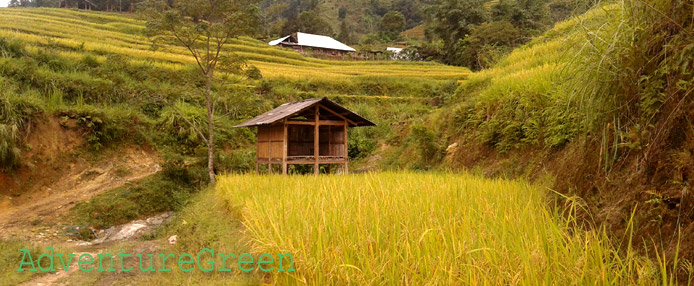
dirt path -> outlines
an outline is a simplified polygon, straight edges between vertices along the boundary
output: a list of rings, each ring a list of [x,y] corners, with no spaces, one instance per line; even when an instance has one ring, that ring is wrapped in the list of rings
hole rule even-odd
[[[76,253],[67,271],[62,270],[62,268],[54,273],[50,273],[38,276],[38,277],[27,282],[20,284],[24,286],[33,285],[37,286],[48,285],[55,285],[59,284],[59,280],[66,278],[77,271],[79,271],[78,262],[80,256],[84,254],[89,254],[93,256],[97,256],[97,253],[87,252],[79,252],[81,253]],[[59,265],[56,269],[63,267]]]
[[[119,187],[128,182],[144,178],[158,172],[162,169],[158,164],[158,158],[154,152],[137,149],[127,149],[90,164],[82,161],[71,163],[58,172],[49,184],[44,182],[39,186],[35,186],[31,190],[14,197],[4,196],[0,201],[0,238],[15,237],[36,242],[45,242],[60,238],[60,230],[57,226],[61,224],[61,220],[75,203],[85,201],[96,195],[108,190]]]

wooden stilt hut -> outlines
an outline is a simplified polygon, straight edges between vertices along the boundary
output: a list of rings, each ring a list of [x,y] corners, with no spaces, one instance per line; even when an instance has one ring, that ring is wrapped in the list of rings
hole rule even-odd
[[[260,164],[267,164],[269,173],[272,173],[273,165],[281,165],[283,174],[287,174],[289,165],[308,164],[313,165],[314,174],[319,174],[321,165],[335,165],[342,166],[342,173],[348,173],[348,127],[375,126],[374,123],[332,101],[324,97],[309,99],[285,104],[234,127],[257,127],[257,145],[256,172],[258,172]]]

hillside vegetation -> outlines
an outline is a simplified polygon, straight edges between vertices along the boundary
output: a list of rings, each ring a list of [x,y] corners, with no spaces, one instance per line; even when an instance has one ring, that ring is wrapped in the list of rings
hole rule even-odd
[[[158,146],[169,146],[179,153],[191,155],[199,145],[195,134],[165,102],[171,102],[194,123],[205,124],[197,88],[201,80],[192,69],[193,60],[182,47],[159,47],[145,36],[144,22],[127,15],[59,9],[13,9],[0,9],[0,50],[3,54],[0,72],[3,76],[3,100],[12,113],[44,112],[77,119],[82,117],[94,149],[113,141],[121,134],[133,135],[150,132],[152,127],[166,127],[165,142],[159,142]],[[424,103],[453,92],[455,81],[464,78],[468,73],[467,69],[428,63],[331,61],[304,57],[295,52],[273,47],[249,38],[239,38],[229,45],[229,51],[241,56],[248,64],[245,70],[220,75],[224,83],[214,87],[215,92],[222,95],[224,105],[219,111],[224,147],[245,147],[253,139],[243,130],[231,130],[232,123],[249,118],[284,102],[311,97],[328,96],[349,106],[363,102],[378,103],[399,108],[370,108],[357,111],[383,118],[387,123],[417,114],[408,113],[388,115],[408,103],[410,110],[426,110]],[[12,114],[3,123],[8,124],[5,140],[16,158],[19,144],[15,135],[22,126],[17,118],[31,119],[27,114]],[[242,169],[248,167],[250,156],[236,154],[245,158],[232,158]],[[260,69],[260,74],[247,79],[254,66]],[[127,132],[123,129],[138,128],[141,132]],[[138,121],[132,125],[124,121]]]
[[[448,100],[445,108],[422,120],[411,129],[410,136],[417,139],[386,152],[392,154],[410,154],[421,160],[399,160],[402,165],[476,169],[487,175],[541,179],[548,173],[557,178],[552,188],[562,193],[578,195],[584,199],[587,220],[603,223],[616,234],[625,232],[626,220],[634,209],[639,248],[667,248],[672,254],[679,244],[691,246],[694,217],[690,189],[694,183],[692,173],[694,148],[693,102],[694,80],[692,67],[694,50],[691,1],[627,1],[600,5],[581,16],[558,24],[551,30],[508,55],[492,68],[471,74]],[[692,248],[684,247],[683,256],[692,259]],[[426,126],[442,126],[434,129],[421,128]],[[438,138],[433,142],[420,138]]]

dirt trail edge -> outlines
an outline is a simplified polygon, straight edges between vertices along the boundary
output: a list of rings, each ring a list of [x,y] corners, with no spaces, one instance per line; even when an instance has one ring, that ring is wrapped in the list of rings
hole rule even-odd
[[[78,163],[72,163],[64,167],[57,178],[48,184],[44,184],[34,190],[12,198],[4,197],[0,202],[0,238],[10,238],[14,237],[39,243],[53,240],[59,237],[60,231],[56,226],[61,224],[61,220],[75,203],[85,201],[96,195],[108,190],[121,186],[129,182],[141,179],[154,174],[161,170],[156,152],[132,148],[120,151],[109,157],[92,164]]]

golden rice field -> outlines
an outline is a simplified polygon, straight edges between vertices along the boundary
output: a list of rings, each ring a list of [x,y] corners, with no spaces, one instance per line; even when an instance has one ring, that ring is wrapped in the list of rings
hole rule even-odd
[[[279,284],[338,285],[374,285],[395,284],[418,285],[508,285],[595,285],[667,283],[669,277],[661,272],[659,266],[637,256],[631,251],[618,252],[602,232],[580,230],[569,216],[558,214],[547,207],[546,192],[523,182],[486,179],[469,175],[422,173],[374,173],[345,176],[290,176],[228,175],[220,178],[215,196],[241,212],[246,231],[253,241],[253,251],[259,253],[293,253],[296,271],[290,274],[274,273],[273,280]]]
[[[0,37],[9,37],[21,39],[36,49],[46,47],[59,48],[61,56],[76,57],[88,52],[95,54],[102,62],[107,54],[127,55],[134,62],[154,62],[161,67],[176,68],[183,64],[193,64],[193,60],[182,47],[160,47],[153,50],[151,41],[144,34],[144,21],[137,19],[135,15],[60,9],[0,9]],[[417,62],[365,61],[349,61],[327,60],[305,57],[293,51],[269,46],[265,43],[251,38],[244,37],[234,41],[228,46],[230,51],[242,56],[260,69],[265,77],[297,79],[308,78],[319,78],[326,79],[359,76],[420,78],[438,80],[457,80],[465,78],[470,73],[468,69],[431,63]]]

